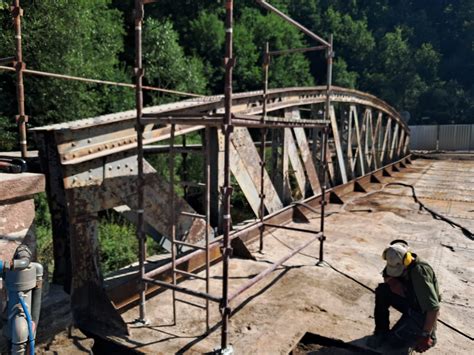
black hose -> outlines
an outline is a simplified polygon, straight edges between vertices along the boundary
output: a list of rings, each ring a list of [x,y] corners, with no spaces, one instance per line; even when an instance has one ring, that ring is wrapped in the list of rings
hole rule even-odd
[[[333,266],[325,260],[324,263],[328,266],[334,271],[338,273],[361,286],[362,287],[375,294],[375,290],[350,275],[339,270]],[[437,321],[462,336],[472,341],[474,340],[474,338],[439,318],[438,317]],[[279,242],[287,248],[292,249],[291,247],[282,241],[271,233],[272,236]],[[300,252],[298,254],[318,260],[320,260],[317,257]]]
[[[439,219],[444,221],[448,223],[452,226],[458,227],[463,233],[467,237],[471,240],[474,240],[474,233],[465,227],[456,222],[449,218],[444,216],[428,207],[421,202],[418,198],[416,194],[415,188],[413,185],[402,183],[396,182],[391,183],[387,183],[384,187],[389,186],[401,186],[410,188],[412,191],[412,196],[415,202],[420,205],[420,210],[423,209],[430,213],[435,219]]]
[[[373,293],[375,293],[375,290],[359,281],[351,276],[337,269],[330,264],[326,261],[326,264],[333,270],[345,277],[355,282],[364,288],[372,292]],[[442,324],[461,335],[467,338],[472,341],[474,340],[474,337],[471,336],[458,329],[442,320],[442,319],[438,318],[437,320]]]

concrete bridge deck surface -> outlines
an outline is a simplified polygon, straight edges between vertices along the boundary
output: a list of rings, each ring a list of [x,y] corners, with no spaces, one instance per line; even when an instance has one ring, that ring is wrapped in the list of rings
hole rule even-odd
[[[470,230],[474,230],[474,161],[436,160],[419,159],[407,168],[384,179],[382,184],[372,184],[369,193],[354,193],[344,196],[345,205],[329,205],[327,222],[327,241],[325,245],[325,258],[332,267],[315,267],[320,245],[316,242],[291,259],[269,277],[241,295],[233,303],[234,314],[231,319],[229,337],[236,354],[282,354],[290,352],[305,333],[309,332],[357,344],[364,344],[364,340],[373,330],[373,293],[343,274],[350,276],[373,289],[382,281],[380,273],[384,266],[380,253],[392,239],[406,239],[416,253],[434,267],[439,280],[443,299],[440,318],[472,337],[474,313],[474,242],[465,237],[459,229],[434,218],[415,203],[408,188],[397,186],[381,187],[387,183],[396,181],[414,185],[418,196],[426,205],[455,220]],[[205,335],[205,312],[185,304],[177,304],[178,325],[172,326],[171,292],[167,291],[147,302],[151,326],[131,328],[130,338],[114,340],[138,352],[167,354],[176,352],[205,353],[218,347],[220,342],[220,317],[217,306],[212,307],[211,318],[212,333]],[[287,254],[289,250],[304,243],[312,235],[279,229],[265,236],[265,253],[257,253],[258,244],[249,245],[258,260],[231,259],[231,291],[275,261]],[[438,330],[439,344],[429,352],[436,354],[471,353],[473,342],[439,323]],[[212,266],[211,293],[218,295],[221,291],[221,265]],[[190,279],[182,284],[196,289],[204,290],[204,282]],[[123,316],[129,323],[137,318],[137,309],[131,309]],[[312,228],[319,228],[319,218],[313,214],[311,221]],[[189,296],[179,295],[181,299],[203,304]]]
[[[326,229],[325,258],[332,267],[315,267],[319,250],[319,242],[314,243],[291,259],[258,284],[238,297],[232,305],[235,314],[231,317],[229,338],[236,354],[286,354],[292,350],[305,333],[309,332],[355,344],[365,344],[365,339],[373,330],[373,293],[345,275],[346,274],[373,289],[382,281],[381,271],[385,265],[380,255],[385,246],[394,239],[406,239],[414,251],[433,266],[438,276],[442,295],[441,319],[472,337],[474,313],[474,242],[470,240],[457,228],[434,218],[415,203],[408,188],[397,186],[382,186],[387,183],[396,181],[414,185],[421,200],[429,207],[455,220],[470,230],[474,230],[474,161],[440,160],[418,159],[401,172],[383,179],[382,184],[372,184],[368,193],[351,193],[343,197],[344,205],[329,205]],[[211,309],[211,333],[205,335],[205,311],[178,302],[177,311],[178,325],[172,326],[171,292],[167,291],[149,300],[147,307],[151,325],[143,327],[131,327],[130,338],[113,340],[135,351],[152,354],[189,353],[207,353],[220,345],[220,316],[216,304]],[[269,265],[309,239],[312,235],[279,229],[271,232],[265,238],[265,253],[257,253],[258,244],[249,245],[257,260],[231,259],[230,286],[231,291]],[[434,354],[471,354],[473,342],[443,325],[438,324],[438,345],[428,352]],[[221,291],[221,264],[212,267],[211,293],[219,295]],[[204,281],[190,280],[182,283],[188,287],[204,291]],[[130,323],[139,316],[135,307],[122,315]],[[312,353],[351,353],[346,350],[322,348]],[[312,228],[319,228],[319,217],[313,214],[310,221]],[[185,295],[177,295],[183,299],[202,304],[204,302]],[[393,312],[393,321],[399,317]]]

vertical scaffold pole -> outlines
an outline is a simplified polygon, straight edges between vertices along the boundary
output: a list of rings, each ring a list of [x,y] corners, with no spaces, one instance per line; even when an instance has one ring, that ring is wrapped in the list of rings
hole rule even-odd
[[[135,65],[136,95],[136,106],[137,116],[136,121],[137,143],[137,162],[138,166],[137,177],[137,237],[139,245],[139,274],[140,290],[139,317],[138,321],[142,323],[146,323],[146,301],[145,297],[146,291],[146,285],[143,279],[145,275],[146,243],[146,236],[144,230],[144,190],[145,186],[144,171],[143,142],[143,126],[141,122],[143,106],[143,93],[142,86],[143,78],[142,55],[142,29],[144,13],[144,6],[142,0],[135,0]]]
[[[259,217],[261,225],[260,228],[260,236],[259,251],[262,252],[264,247],[263,238],[265,227],[263,223],[265,210],[265,202],[264,175],[266,166],[265,153],[265,145],[267,132],[267,128],[262,128],[261,131],[260,159],[261,172],[260,177],[260,200]],[[269,46],[269,42],[266,42],[263,61],[263,82],[264,86],[263,91],[263,99],[262,116],[261,120],[264,124],[266,119],[267,113],[267,105],[268,83],[269,67],[270,61]]]
[[[175,168],[175,152],[174,148],[175,134],[175,124],[171,124],[170,142],[169,159],[169,205],[170,211],[169,230],[171,241],[172,270],[172,279],[173,285],[177,285],[177,279],[176,274],[177,270],[176,265],[176,257],[177,253],[176,242],[176,223],[174,189],[175,191],[175,178],[174,174]],[[173,324],[176,325],[177,323],[176,296],[176,292],[173,288],[172,292],[173,314]]]
[[[210,141],[211,137],[210,128],[206,126],[205,133],[205,182],[206,186],[205,197],[205,204],[206,226],[205,236],[206,256],[206,293],[210,295],[210,254],[209,250],[210,242],[210,194],[210,178],[211,172],[210,168],[211,160],[211,152]],[[206,299],[206,331],[210,331],[210,304],[209,299]]]
[[[27,139],[26,124],[28,121],[28,117],[25,113],[25,99],[24,90],[23,71],[25,68],[25,63],[23,63],[22,48],[22,39],[21,18],[23,15],[23,10],[20,5],[20,0],[14,0],[12,10],[13,21],[15,33],[15,38],[16,54],[15,58],[16,80],[18,114],[16,117],[19,133],[19,143],[22,157],[25,158],[28,156],[27,147]]]
[[[224,181],[222,190],[224,203],[223,210],[223,281],[221,310],[222,314],[222,325],[221,346],[223,352],[228,348],[228,327],[231,310],[229,304],[229,262],[232,250],[230,246],[230,238],[229,238],[231,218],[230,213],[232,189],[230,178],[230,141],[233,128],[232,123],[232,79],[234,62],[233,53],[233,0],[225,0],[226,15],[225,28],[226,33],[225,56],[224,60],[225,66],[225,112],[223,129],[224,137]]]
[[[324,265],[324,242],[326,238],[324,233],[325,221],[325,208],[327,203],[326,198],[328,161],[327,163],[328,140],[329,128],[327,122],[323,130],[323,139],[321,153],[322,151],[323,173],[322,184],[321,188],[322,192],[321,199],[321,213],[320,228],[321,236],[319,237],[320,243],[319,258],[318,265]],[[330,120],[331,100],[332,73],[333,57],[334,56],[333,49],[333,37],[331,33],[329,42],[330,44],[326,50],[327,66],[327,88],[326,92],[325,115],[326,122]]]

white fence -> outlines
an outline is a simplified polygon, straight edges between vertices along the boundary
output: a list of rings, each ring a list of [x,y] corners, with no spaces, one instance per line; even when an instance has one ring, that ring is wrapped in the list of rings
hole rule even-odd
[[[410,126],[410,148],[413,150],[432,150],[455,151],[474,151],[474,125],[423,125],[419,126]]]

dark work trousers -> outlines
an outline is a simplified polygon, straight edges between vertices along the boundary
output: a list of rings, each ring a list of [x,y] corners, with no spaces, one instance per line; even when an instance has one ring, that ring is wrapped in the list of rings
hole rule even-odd
[[[423,329],[425,319],[425,315],[420,312],[413,309],[407,299],[392,292],[389,285],[385,283],[380,283],[375,291],[375,308],[374,312],[375,324],[375,334],[388,334],[388,341],[395,347],[408,347],[413,346]],[[389,310],[390,305],[403,314],[402,316],[390,331]],[[435,331],[432,336],[434,343],[436,342]]]

